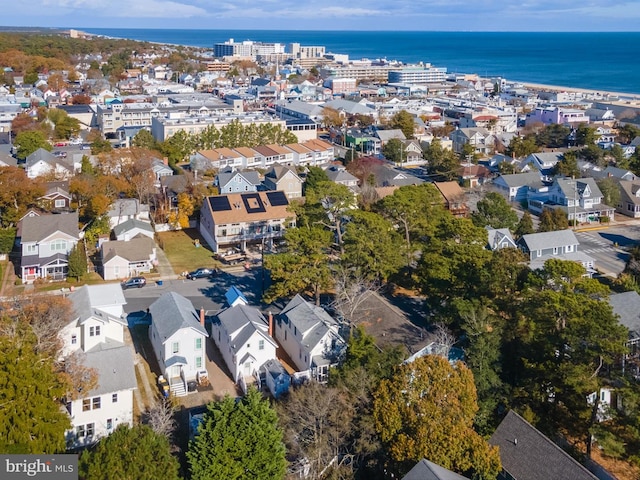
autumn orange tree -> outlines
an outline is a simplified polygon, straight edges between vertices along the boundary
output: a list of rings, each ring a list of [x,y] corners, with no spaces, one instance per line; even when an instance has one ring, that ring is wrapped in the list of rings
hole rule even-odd
[[[479,479],[495,479],[501,468],[497,447],[492,447],[473,430],[473,420],[478,409],[473,376],[470,370],[460,362],[452,366],[444,357],[428,355],[397,367],[391,379],[383,379],[374,394],[373,414],[375,427],[382,441],[389,459],[388,469],[402,476],[418,461],[425,458],[450,470]]]

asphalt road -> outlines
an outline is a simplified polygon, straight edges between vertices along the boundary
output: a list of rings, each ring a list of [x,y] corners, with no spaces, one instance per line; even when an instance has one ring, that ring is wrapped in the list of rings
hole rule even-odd
[[[576,237],[580,243],[579,250],[589,255],[595,259],[595,267],[604,274],[612,276],[616,276],[621,273],[624,269],[629,256],[628,251],[635,246],[640,244],[640,225],[622,225],[596,230],[576,232]]]
[[[135,312],[146,312],[147,308],[159,297],[164,293],[173,291],[180,294],[189,299],[197,310],[204,308],[207,315],[212,315],[218,312],[226,303],[224,295],[229,288],[235,285],[246,297],[250,305],[261,305],[262,289],[262,269],[257,267],[251,270],[231,273],[223,272],[211,279],[181,280],[163,280],[161,286],[154,282],[150,282],[144,287],[125,290],[124,294],[127,301],[124,309],[127,314]]]

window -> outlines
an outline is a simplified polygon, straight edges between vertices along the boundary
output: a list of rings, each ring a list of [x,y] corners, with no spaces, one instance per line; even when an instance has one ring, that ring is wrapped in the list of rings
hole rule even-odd
[[[553,254],[556,255],[558,254],[558,247],[553,247]]]
[[[83,411],[87,411],[91,410],[91,400],[89,399],[83,399],[82,409]]]
[[[100,326],[98,326],[92,327],[94,326],[90,327],[89,332],[90,337],[96,336],[100,336]]]
[[[28,254],[36,254],[37,252],[37,245],[35,244],[29,244],[25,245],[25,253]]]
[[[84,425],[80,425],[76,427],[76,436],[79,438],[83,438],[85,435],[86,434]]]
[[[111,418],[108,418],[106,422],[106,426],[107,430],[111,430],[113,427],[113,422]]]
[[[101,397],[94,397],[92,400],[92,408],[93,410],[100,409],[101,407]]]
[[[201,350],[202,348],[202,338],[196,338],[195,341],[195,349],[197,350]]]
[[[63,199],[56,199],[54,204],[55,206],[55,208],[64,208],[65,206],[65,200]]]
[[[90,423],[86,425],[86,433],[87,437],[92,437],[94,434],[94,423]]]
[[[118,395],[119,394],[115,393],[113,394],[112,395],[112,403],[117,403],[118,401]]]
[[[172,353],[177,354],[175,353],[179,353],[179,342],[173,342],[172,345]]]
[[[265,346],[264,340],[260,339],[262,340],[259,340],[259,350],[264,350],[264,344]]]
[[[247,343],[247,349],[250,349],[251,347],[250,343]]]
[[[195,358],[195,367],[199,369],[202,368],[202,358],[203,357],[199,356]]]
[[[77,343],[77,336],[76,334],[72,334],[71,337],[71,343],[72,345],[76,345]]]
[[[285,341],[287,340],[287,332],[285,329],[284,333]]]
[[[67,241],[65,240],[59,239],[52,242],[51,241],[50,247],[51,251],[66,251],[67,249]]]

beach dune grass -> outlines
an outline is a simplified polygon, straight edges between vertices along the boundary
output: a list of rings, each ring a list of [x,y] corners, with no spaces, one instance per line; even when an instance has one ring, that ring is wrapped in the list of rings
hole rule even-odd
[[[163,232],[157,233],[158,243],[165,253],[175,272],[179,273],[194,270],[200,267],[214,267],[219,266],[219,262],[214,259],[214,254],[205,241],[196,229],[184,229],[186,230]]]

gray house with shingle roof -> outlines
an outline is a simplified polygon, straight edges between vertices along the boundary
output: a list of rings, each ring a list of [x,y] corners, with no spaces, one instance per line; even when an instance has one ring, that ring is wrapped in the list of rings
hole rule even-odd
[[[78,212],[64,214],[50,215],[28,216],[22,219],[20,228],[21,232],[21,264],[22,282],[30,283],[39,278],[51,278],[55,280],[62,280],[66,278],[68,271],[68,257],[69,253],[79,240]]]
[[[542,189],[543,185],[542,178],[538,171],[515,174],[509,174],[501,175],[493,180],[493,184],[499,189],[500,193],[506,197],[510,201],[519,201],[526,200],[530,191]]]
[[[608,298],[614,312],[619,318],[619,322],[629,330],[629,338],[627,344],[631,351],[631,355],[637,355],[640,351],[640,295],[635,291],[622,292],[624,293],[612,294]]]
[[[257,171],[223,171],[218,174],[215,180],[214,184],[218,187],[220,194],[248,192],[256,192],[258,186],[261,182]]]
[[[151,323],[149,330],[149,337],[161,371],[163,375],[169,382],[172,396],[181,396],[186,394],[188,382],[197,381],[202,375],[206,376],[206,338],[208,334],[205,328],[204,309],[198,314],[191,301],[176,292],[166,292],[150,305],[149,312]]]
[[[490,439],[488,443],[498,446],[503,470],[499,479],[536,480],[564,479],[569,480],[597,480],[595,476],[515,412],[511,410],[502,421]]]
[[[154,266],[157,260],[156,251],[156,246],[154,240],[146,236],[142,236],[126,241],[107,241],[102,243],[101,248],[102,270],[104,280],[114,280],[126,278],[150,272]]]
[[[543,232],[524,235],[515,243],[523,252],[529,256],[530,262],[530,267],[535,270],[543,268],[546,261],[553,258],[578,262],[585,268],[588,274],[595,273],[594,266],[595,262],[594,259],[583,252],[578,252],[579,243],[573,231],[566,228],[566,230]]]

